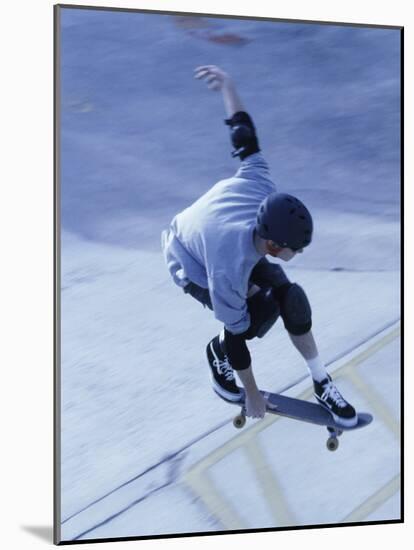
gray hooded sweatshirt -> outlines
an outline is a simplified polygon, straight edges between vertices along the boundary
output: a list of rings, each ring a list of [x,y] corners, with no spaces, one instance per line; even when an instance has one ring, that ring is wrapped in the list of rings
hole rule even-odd
[[[271,193],[277,190],[270,178],[268,165],[260,151],[247,157],[242,163],[234,176],[220,181],[190,206],[175,216],[168,230],[162,233],[162,248],[169,271],[175,283],[183,289],[190,281],[209,291],[215,316],[232,334],[239,334],[249,329],[250,319],[246,303],[249,286],[249,279],[252,269],[261,258],[254,244],[254,230],[258,208],[263,200]]]

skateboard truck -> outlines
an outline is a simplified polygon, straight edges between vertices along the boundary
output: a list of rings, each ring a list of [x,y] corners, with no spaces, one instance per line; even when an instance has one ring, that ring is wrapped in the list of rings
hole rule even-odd
[[[329,436],[326,443],[327,449],[332,452],[337,450],[339,446],[339,442],[338,438],[342,435],[343,431],[339,429],[334,427],[328,426],[327,429],[329,433]],[[243,405],[239,414],[233,418],[233,424],[235,428],[239,429],[243,428],[246,423],[246,410],[244,405]],[[275,411],[278,407],[273,405],[271,408]]]
[[[244,405],[243,405],[240,412],[237,416],[235,416],[233,420],[233,424],[235,428],[239,429],[243,428],[246,423],[246,409]],[[272,404],[267,406],[271,411],[275,411],[279,408],[276,405]]]

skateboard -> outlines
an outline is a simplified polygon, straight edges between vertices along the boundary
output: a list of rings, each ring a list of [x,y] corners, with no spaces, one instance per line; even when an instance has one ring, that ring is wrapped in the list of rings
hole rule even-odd
[[[358,421],[356,425],[351,427],[342,426],[336,422],[328,411],[319,404],[264,391],[260,391],[267,401],[267,408],[265,412],[286,417],[293,419],[318,425],[325,426],[330,434],[326,443],[328,451],[336,451],[339,445],[338,437],[342,435],[343,431],[348,431],[365,427],[371,423],[374,417],[371,414],[362,412],[357,413]],[[241,388],[242,397],[237,401],[231,401],[218,394],[223,400],[234,405],[241,407],[241,411],[233,420],[233,425],[240,430],[246,423],[245,396],[245,391]]]

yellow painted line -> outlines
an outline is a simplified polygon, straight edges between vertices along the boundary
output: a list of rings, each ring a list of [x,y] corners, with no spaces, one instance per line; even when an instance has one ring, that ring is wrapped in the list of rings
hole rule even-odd
[[[203,458],[184,474],[182,479],[197,496],[201,498],[204,503],[210,511],[222,524],[224,528],[229,530],[244,529],[249,528],[245,521],[241,518],[236,509],[237,503],[229,504],[227,500],[216,488],[212,482],[208,477],[208,469],[215,465],[231,453],[246,445],[260,432],[265,429],[274,422],[275,418],[269,415],[261,421],[249,427],[222,446],[214,450]],[[283,505],[277,504],[277,514],[279,518],[279,510],[283,508]],[[285,515],[281,514],[282,522]]]
[[[335,375],[340,374],[344,374],[349,380],[364,397],[367,401],[369,410],[373,413],[374,417],[381,420],[397,439],[400,439],[400,422],[394,418],[392,412],[379,394],[367,383],[363,379],[356,371],[356,367],[374,355],[387,345],[400,336],[400,327],[397,327],[389,333],[362,352],[357,355],[341,367],[334,371]],[[310,397],[313,393],[312,387],[301,394],[298,398],[305,399]]]
[[[220,447],[212,451],[192,467],[191,471],[195,469],[200,471],[204,468],[200,465],[210,466],[226,456],[230,453],[238,449],[248,442],[253,436],[265,429],[274,422],[275,417],[267,414],[264,419],[244,429],[241,433],[237,435]]]
[[[265,500],[269,507],[275,526],[291,526],[297,523],[289,507],[283,494],[283,490],[273,472],[271,467],[265,458],[265,455],[259,446],[259,442],[256,437],[256,441],[250,440],[244,447],[248,457],[254,467],[254,471]]]
[[[396,475],[393,479],[371,496],[342,520],[342,522],[358,522],[368,518],[371,514],[400,490],[400,475]]]
[[[217,489],[205,470],[201,476],[199,470],[194,470],[187,473],[185,480],[196,495],[201,497],[204,503],[210,511],[212,511],[222,524],[225,529],[234,530],[238,530],[246,528],[244,521],[237,512],[234,506],[229,504],[226,499]]]
[[[282,416],[268,414],[264,419],[247,428],[220,447],[214,450],[203,458],[184,474],[183,479],[205,503],[212,513],[216,515],[227,529],[241,529],[247,527],[236,511],[234,504],[229,505],[227,501],[217,490],[208,478],[206,470],[216,464],[230,453],[244,446],[253,465],[265,498],[278,525],[290,525],[294,524],[293,514],[289,511],[287,501],[270,467],[265,461],[263,454],[256,448],[257,442],[253,443],[254,438],[262,431],[281,418]],[[399,432],[398,423],[388,420],[392,417],[388,412],[383,414],[378,411],[385,408],[384,404],[376,405],[382,401],[355,373],[354,368],[376,353],[400,335],[400,327],[398,327],[354,357],[335,371],[335,375],[347,371],[353,381],[364,394],[368,393],[378,416],[387,416],[387,420],[383,422],[395,433]],[[389,490],[383,488],[364,504],[377,507],[389,498]],[[314,393],[311,386],[296,398],[307,399]],[[342,521],[355,521],[348,518]]]
[[[367,401],[370,410],[378,420],[378,417],[398,440],[400,437],[400,422],[394,418],[392,412],[379,394],[374,389],[374,388],[364,381],[360,374],[356,372],[355,368],[394,340],[400,336],[400,327],[397,327],[363,352],[359,354],[336,372],[346,372],[346,376],[350,381],[364,397]]]
[[[364,397],[368,404],[368,408],[377,420],[380,419],[383,423],[393,434],[399,441],[400,438],[400,424],[398,420],[394,418],[393,413],[385,402],[383,398],[377,393],[375,389],[364,381],[361,376],[352,369],[346,375],[347,379],[353,384]]]
[[[395,339],[397,337],[400,335],[400,326],[399,326],[389,333],[362,352],[353,358],[337,371],[341,371],[344,369],[356,366],[363,362]]]

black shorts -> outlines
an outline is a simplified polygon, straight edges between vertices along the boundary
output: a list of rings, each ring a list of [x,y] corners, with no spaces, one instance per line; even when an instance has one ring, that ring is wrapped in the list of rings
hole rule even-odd
[[[271,327],[276,321],[280,313],[280,309],[277,302],[277,289],[291,284],[284,271],[278,264],[272,264],[263,258],[255,267],[252,272],[249,282],[249,289],[254,285],[259,286],[259,291],[247,298],[246,302],[250,317],[251,322],[249,328],[246,332],[246,339],[251,339],[255,337],[262,337]],[[208,289],[203,288],[191,282],[184,288],[184,292],[189,294],[204,306],[213,310],[210,294]]]

